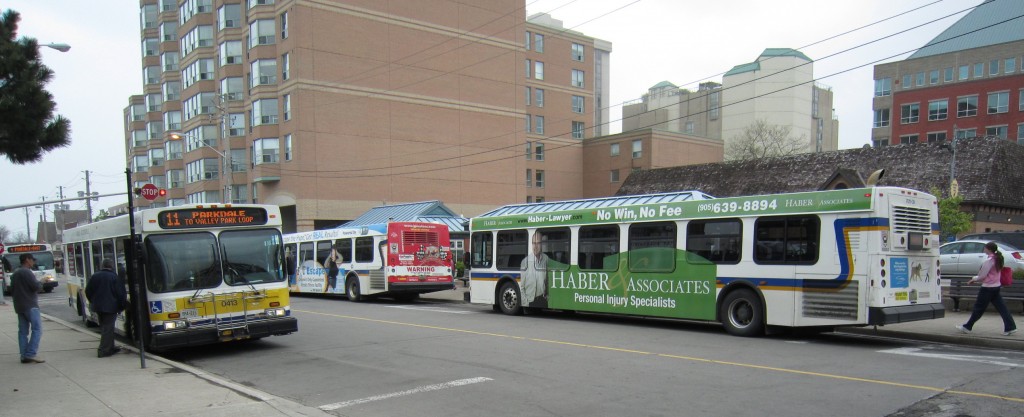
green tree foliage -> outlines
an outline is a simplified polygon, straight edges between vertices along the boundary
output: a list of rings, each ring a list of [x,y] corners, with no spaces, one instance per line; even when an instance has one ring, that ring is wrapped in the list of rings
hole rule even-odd
[[[93,221],[100,221],[108,218],[111,217],[109,213],[104,209],[101,209],[98,213],[94,218]]]
[[[29,38],[15,39],[20,15],[12,10],[7,10],[0,18],[0,116],[0,153],[6,156],[12,163],[21,164],[40,161],[43,153],[69,144],[70,121],[54,113],[56,105],[51,94],[43,88],[52,79],[52,72],[40,62],[37,40]]]
[[[939,198],[939,218],[942,241],[944,242],[949,240],[953,237],[969,230],[974,219],[973,214],[959,210],[963,200],[963,196],[951,197],[948,195],[943,196],[942,190],[933,187],[929,192]]]

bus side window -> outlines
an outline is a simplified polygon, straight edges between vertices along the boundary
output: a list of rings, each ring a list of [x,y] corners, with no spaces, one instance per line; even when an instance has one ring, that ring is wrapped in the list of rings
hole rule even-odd
[[[741,257],[742,231],[742,224],[739,219],[717,219],[715,220],[693,220],[687,225],[686,250],[716,264],[735,264],[739,262]]]
[[[571,243],[570,230],[567,228],[555,228],[551,229],[538,229],[536,233],[541,233],[541,251],[557,264],[551,268],[555,269],[567,269],[570,262],[570,241]]]
[[[676,224],[672,222],[660,222],[656,223],[639,223],[629,226],[628,244],[629,249],[628,260],[629,270],[636,272],[670,272],[675,270],[676,253]]]
[[[813,264],[817,262],[820,236],[820,221],[817,216],[805,216],[783,217],[763,217],[757,220],[754,225],[755,249],[755,262],[761,264]]]
[[[369,263],[374,261],[374,250],[373,237],[360,237],[355,239],[355,261]]]
[[[598,270],[613,271],[618,269],[619,249],[619,227],[615,225],[604,225],[600,226],[584,226],[579,228],[578,245],[578,264],[581,270]]]
[[[526,258],[529,244],[527,230],[513,230],[511,231],[498,231],[497,236],[496,252],[497,252],[496,265],[496,269],[519,270],[522,264],[522,260]]]
[[[492,264],[492,259],[493,237],[491,232],[475,232],[471,237],[471,247],[470,256],[471,254],[470,264],[471,268],[490,268]]]
[[[310,261],[318,262],[313,258],[314,252],[314,246],[313,242],[304,242],[300,243],[299,250],[299,265],[301,265],[305,262]]]
[[[348,263],[352,261],[352,254],[353,244],[352,239],[337,239],[335,242],[337,252],[341,255],[342,259],[341,263]]]

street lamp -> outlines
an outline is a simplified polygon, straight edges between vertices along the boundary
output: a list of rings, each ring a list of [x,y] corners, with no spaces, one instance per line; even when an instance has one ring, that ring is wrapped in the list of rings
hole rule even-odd
[[[226,203],[230,203],[233,199],[231,198],[233,185],[233,161],[230,154],[221,151],[214,147],[209,145],[202,141],[197,141],[201,146],[199,147],[205,147],[210,149],[217,153],[222,159],[224,161],[222,177],[226,177],[229,179],[227,188],[225,187],[222,200]],[[196,138],[193,136],[179,132],[168,132],[168,138],[171,140],[181,140],[187,137]]]
[[[67,52],[70,50],[71,46],[67,44],[63,43],[51,43],[42,45],[39,46],[43,46],[51,48],[57,50],[61,52]]]

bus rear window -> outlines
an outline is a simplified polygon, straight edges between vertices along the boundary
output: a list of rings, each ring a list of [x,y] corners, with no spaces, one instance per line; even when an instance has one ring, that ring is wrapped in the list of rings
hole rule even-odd
[[[817,262],[820,237],[820,221],[817,216],[801,216],[797,217],[764,217],[757,220],[754,227],[755,239],[754,259],[757,264],[813,264]]]

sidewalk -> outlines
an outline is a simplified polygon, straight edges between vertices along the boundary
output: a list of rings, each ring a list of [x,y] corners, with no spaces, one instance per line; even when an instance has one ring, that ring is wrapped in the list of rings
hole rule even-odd
[[[971,334],[962,334],[953,327],[966,322],[970,315],[971,303],[961,302],[961,312],[953,312],[949,301],[947,299],[945,317],[941,319],[921,321],[874,327],[844,327],[836,330],[841,333],[856,334],[898,338],[959,345],[1024,351],[1024,320],[1019,303],[1013,302],[1008,306],[1017,324],[1021,331],[1011,336],[1002,336],[1002,322],[998,313],[991,308],[975,325]],[[422,300],[449,302],[464,302],[464,294],[469,290],[460,283],[455,290],[441,291],[421,295]]]
[[[43,314],[43,333],[39,356],[47,362],[40,364],[21,364],[17,339],[18,323],[9,299],[7,305],[0,305],[0,405],[4,415],[39,416],[65,414],[82,417],[103,416],[147,416],[159,414],[165,416],[326,416],[330,414],[223,379],[187,365],[150,355],[146,356],[146,369],[141,368],[138,351],[119,344],[125,351],[109,358],[96,358],[99,333],[79,329],[63,321]]]

